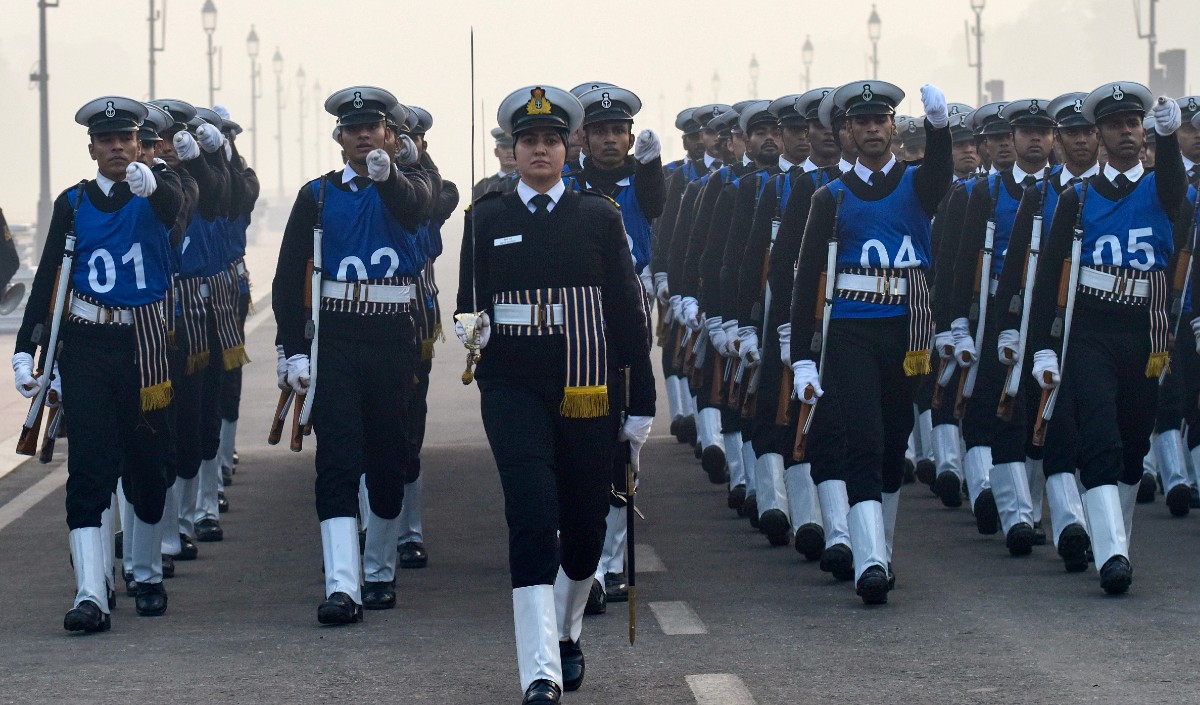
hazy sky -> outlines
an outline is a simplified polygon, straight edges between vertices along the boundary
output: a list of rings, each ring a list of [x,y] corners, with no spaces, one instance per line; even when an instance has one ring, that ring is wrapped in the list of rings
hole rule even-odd
[[[284,58],[284,183],[288,203],[302,182],[336,166],[331,118],[318,107],[331,90],[356,83],[376,84],[434,113],[431,150],[446,177],[465,185],[470,179],[469,26],[475,26],[477,102],[487,107],[485,130],[492,128],[496,104],[512,89],[536,82],[568,87],[595,79],[620,84],[639,94],[645,105],[637,125],[664,131],[668,157],[681,152],[672,124],[691,80],[693,104],[713,99],[713,72],[720,73],[719,100],[731,103],[751,96],[748,66],[753,53],[761,66],[758,97],[773,98],[804,88],[800,48],[808,35],[814,44],[813,87],[867,77],[869,0],[724,2],[665,0],[578,2],[463,0],[417,3],[383,0],[214,0],[219,11],[214,42],[223,47],[223,88],[216,97],[244,127],[250,128],[250,69],[245,40],[252,22],[260,38],[264,97],[258,101],[259,164],[265,196],[274,199],[280,182],[276,146],[276,81],[270,61],[277,45]],[[1007,98],[1050,97],[1071,90],[1088,90],[1108,80],[1147,80],[1147,43],[1136,36],[1133,0],[989,0],[983,16],[985,79],[1005,78]],[[94,174],[83,129],[73,124],[74,111],[87,100],[107,93],[147,99],[147,0],[65,0],[48,12],[53,193]],[[968,0],[883,0],[876,3],[881,17],[880,78],[900,85],[911,97],[903,112],[919,112],[919,85],[929,81],[943,87],[951,100],[975,103],[975,72],[967,66],[963,22],[972,16]],[[8,136],[0,203],[12,222],[32,220],[38,191],[37,93],[27,79],[37,57],[37,0],[2,0],[0,16],[0,130]],[[207,68],[199,0],[167,0],[165,53],[158,54],[157,96],[207,103]],[[1182,47],[1200,24],[1200,4],[1195,0],[1159,1],[1159,49]],[[304,168],[300,166],[297,67],[305,69]],[[1200,85],[1200,56],[1189,54],[1190,90]],[[249,159],[251,134],[245,134],[238,145]],[[488,170],[497,165],[486,146]]]

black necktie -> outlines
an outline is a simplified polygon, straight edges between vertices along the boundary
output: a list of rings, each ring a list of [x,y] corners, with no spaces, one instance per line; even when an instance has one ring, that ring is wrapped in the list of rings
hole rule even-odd
[[[882,185],[884,179],[886,175],[880,171],[875,171],[870,174],[869,181],[870,185],[877,187]]]
[[[1191,181],[1196,181],[1199,176],[1200,178],[1200,164],[1194,164],[1192,168],[1188,170],[1188,179]]]
[[[538,194],[531,198],[530,202],[535,206],[534,215],[538,220],[543,220],[548,217],[549,213],[548,205],[553,201],[548,194]]]
[[[713,161],[709,169],[714,172],[722,168],[723,164],[721,160],[718,159]]]
[[[1023,188],[1027,188],[1034,185],[1036,182],[1036,178],[1031,175],[1026,175],[1022,180],[1021,184]]]
[[[1069,181],[1067,186],[1072,187],[1079,184],[1083,181],[1082,177],[1072,177]]]
[[[353,182],[355,186],[358,191],[364,190],[366,188],[370,185],[371,181],[368,177],[360,176],[353,177]]]
[[[1127,189],[1131,183],[1127,176],[1123,173],[1117,176],[1114,180],[1114,184],[1118,189],[1123,190]]]

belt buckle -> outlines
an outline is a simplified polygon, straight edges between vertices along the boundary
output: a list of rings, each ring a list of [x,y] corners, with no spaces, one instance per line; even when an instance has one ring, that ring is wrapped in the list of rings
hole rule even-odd
[[[886,297],[890,295],[891,279],[890,275],[884,274],[877,278],[877,291],[876,293]]]
[[[541,304],[535,304],[531,306],[531,326],[540,327],[544,324],[545,318],[545,312]]]
[[[349,284],[350,289],[349,293],[352,301],[356,302],[361,302],[361,295],[365,293],[365,288],[360,285],[360,282],[354,281]]]
[[[105,307],[99,307],[99,311],[103,319],[102,323],[107,324],[111,324],[114,319],[115,310]]]

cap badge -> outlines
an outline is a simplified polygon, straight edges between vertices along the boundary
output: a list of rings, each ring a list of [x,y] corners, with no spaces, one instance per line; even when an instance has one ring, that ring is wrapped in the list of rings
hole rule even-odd
[[[546,98],[544,89],[539,86],[531,90],[531,99],[526,106],[526,115],[547,115],[551,114],[551,102]]]
[[[1037,115],[1040,111],[1040,107],[1037,99],[1031,101],[1031,104],[1028,109],[1029,114]]]
[[[996,111],[996,117],[1003,119],[1004,117],[1004,111],[1008,104],[998,104]]]
[[[868,102],[874,99],[874,94],[871,89],[870,84],[864,84],[863,90],[861,96],[863,100]]]
[[[1190,112],[1195,112],[1200,111],[1200,105],[1196,104],[1196,99],[1193,97],[1189,97],[1188,100],[1187,110]]]
[[[106,108],[104,114],[109,118],[113,118],[116,114],[116,110],[113,101],[110,100],[106,102]]]
[[[721,116],[722,112],[719,106],[714,106],[712,110],[712,117],[715,118]]]
[[[362,98],[361,91],[355,91],[354,96],[353,104],[354,108],[359,109],[363,108],[364,102]]]
[[[916,123],[915,121],[909,121],[907,127],[907,131],[914,134],[917,130]]]
[[[1082,113],[1083,107],[1083,99],[1077,99],[1074,101],[1073,108],[1074,112],[1078,113]]]
[[[605,109],[611,108],[612,104],[609,92],[603,92],[602,97],[601,106]]]
[[[952,105],[949,110],[948,115],[957,115],[961,112],[957,105]]]
[[[1125,95],[1120,86],[1121,85],[1115,85],[1112,94],[1112,99],[1119,101],[1124,99]]]

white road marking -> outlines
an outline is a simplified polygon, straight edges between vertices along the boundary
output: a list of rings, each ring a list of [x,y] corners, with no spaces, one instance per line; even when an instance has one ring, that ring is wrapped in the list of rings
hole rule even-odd
[[[754,705],[755,700],[739,677],[732,674],[700,674],[686,676],[686,681],[694,696],[698,705]]]
[[[266,293],[255,302],[255,312],[247,320],[245,326],[245,337],[248,337],[267,321],[274,321],[270,303],[270,288],[268,287]]]
[[[2,530],[14,521],[18,519],[27,511],[56,490],[66,482],[68,472],[65,462],[57,468],[4,505],[0,507],[0,530]]]
[[[667,569],[653,547],[645,544],[636,543],[636,569],[638,573],[657,572],[665,572]]]
[[[2,478],[10,473],[26,461],[30,459],[30,456],[18,455],[14,450],[20,437],[18,433],[11,438],[0,441],[0,478]]]
[[[682,601],[665,601],[661,602],[650,602],[649,607],[656,619],[663,633],[667,635],[685,635],[704,634],[708,633],[707,627],[688,604]]]

